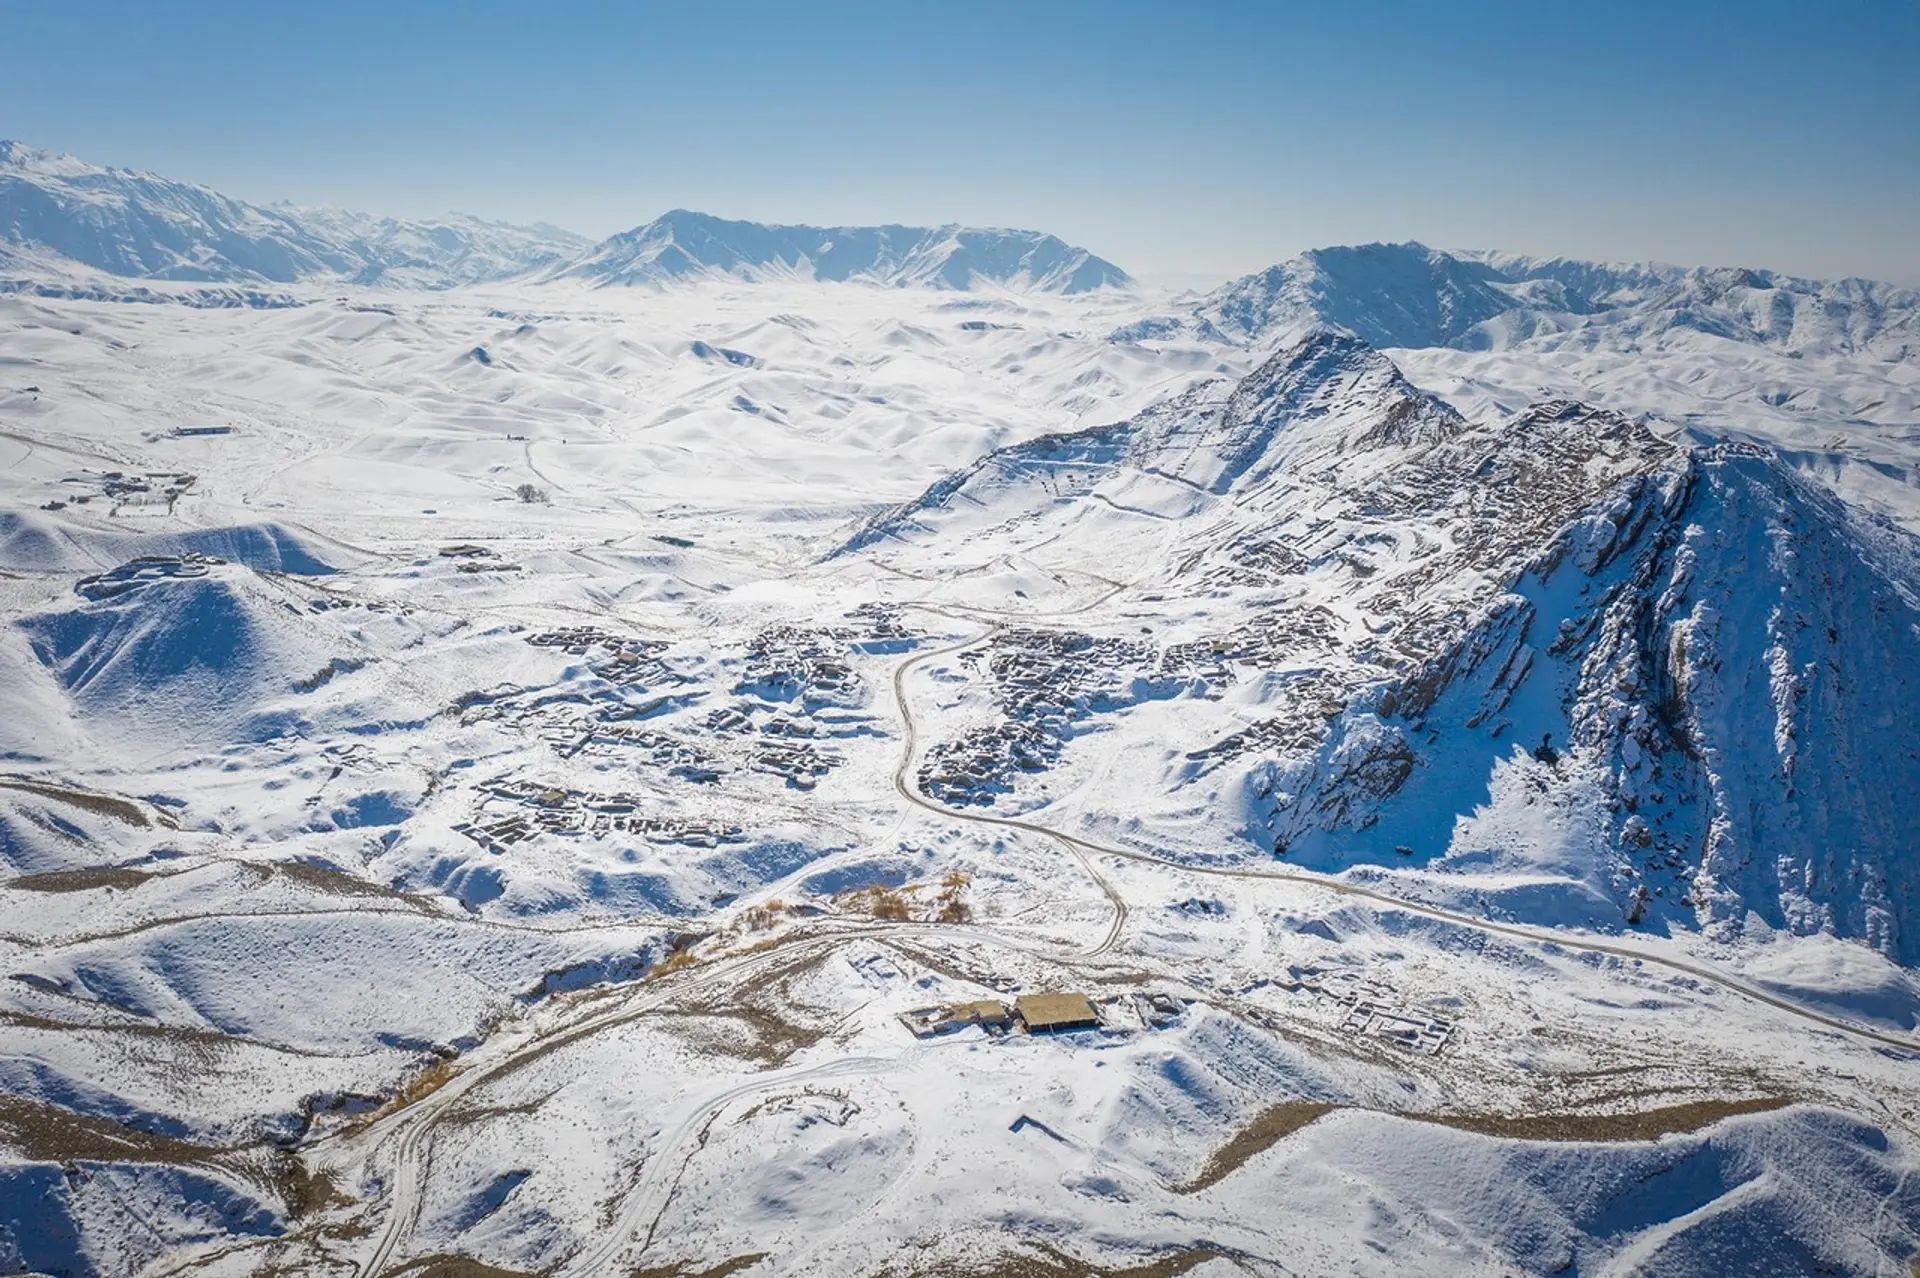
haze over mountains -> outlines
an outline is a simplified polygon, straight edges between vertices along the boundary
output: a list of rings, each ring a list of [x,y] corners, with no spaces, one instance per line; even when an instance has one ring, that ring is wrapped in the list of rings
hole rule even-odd
[[[513,276],[584,248],[587,240],[554,227],[523,227],[458,216],[431,222],[405,221],[330,209],[251,205],[203,187],[131,170],[98,167],[66,155],[0,140],[0,236],[14,248],[129,278],[230,283],[282,283],[319,279],[443,287]]]
[[[718,272],[751,281],[791,277],[966,290],[977,280],[1064,294],[1129,285],[1131,279],[1116,266],[1051,236],[1032,232],[946,226],[935,228],[897,226],[820,228],[732,221],[676,209],[647,224],[603,242],[581,259],[553,269],[551,277],[578,279],[597,284],[655,284]]]
[[[518,279],[657,286],[715,276],[754,281],[797,279],[963,290],[981,283],[1064,295],[1133,285],[1123,268],[1042,232],[964,227],[766,225],[678,209],[599,242],[547,224],[515,225],[454,214],[434,220],[397,219],[336,209],[257,205],[149,173],[100,166],[18,142],[0,141],[0,265],[30,276],[75,266],[130,279],[249,285],[331,281],[434,289]],[[1901,362],[1920,354],[1920,292],[1869,280],[1818,281],[1748,268],[1617,265],[1493,252],[1444,251],[1406,242],[1318,249],[1222,285],[1182,312],[1132,322],[1114,334],[1118,340],[1161,340],[1179,334],[1246,345],[1295,338],[1314,325],[1334,326],[1381,348],[1505,349],[1526,343],[1641,345],[1701,335],[1804,355],[1854,354]]]
[[[1130,283],[1121,269],[1050,235],[1027,231],[967,228],[763,226],[679,210],[597,244],[551,225],[520,226],[455,215],[433,220],[400,220],[339,210],[253,205],[198,186],[130,170],[107,168],[17,142],[0,141],[0,236],[19,253],[72,262],[117,276],[162,280],[252,284],[326,280],[432,288],[505,280],[528,274],[600,284],[657,284],[717,273],[745,279],[786,276],[967,290],[977,281],[1070,294]]]
[[[1044,233],[960,227],[822,227],[766,225],[678,210],[597,243],[550,225],[517,226],[458,215],[423,222],[341,211],[253,205],[198,186],[130,170],[106,168],[16,142],[0,144],[0,267],[37,281],[84,269],[132,279],[254,286],[329,281],[435,289],[519,279],[656,287],[716,276],[750,282],[795,279],[962,290],[981,284],[1063,294],[1132,286],[1122,268]],[[1381,347],[1483,350],[1578,345],[1624,349],[1709,338],[1770,348],[1792,356],[1857,355],[1898,363],[1920,354],[1920,292],[1866,280],[1816,281],[1750,269],[1601,264],[1488,252],[1446,252],[1410,243],[1320,249],[1230,282],[1178,313],[1129,322],[1113,335],[1119,341],[1163,342],[1173,337],[1270,346],[1327,324]],[[94,285],[84,296],[152,297],[152,291]]]

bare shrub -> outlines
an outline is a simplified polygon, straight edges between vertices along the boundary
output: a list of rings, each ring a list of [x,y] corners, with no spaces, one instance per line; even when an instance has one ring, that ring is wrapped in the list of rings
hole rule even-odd
[[[763,931],[772,927],[783,917],[791,912],[790,907],[780,900],[775,900],[759,905],[750,906],[742,913],[741,921],[746,930],[753,932]]]
[[[941,891],[936,899],[937,907],[934,917],[936,921],[950,923],[964,923],[972,918],[971,906],[963,899],[963,895],[970,882],[969,876],[962,871],[953,870],[946,873],[941,880]]]
[[[877,919],[893,921],[908,921],[912,917],[908,900],[898,890],[876,887],[845,893],[840,899],[842,905],[850,911],[865,913]]]

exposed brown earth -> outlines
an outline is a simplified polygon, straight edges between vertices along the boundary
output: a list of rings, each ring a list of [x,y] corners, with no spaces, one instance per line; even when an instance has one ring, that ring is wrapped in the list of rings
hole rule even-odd
[[[336,896],[381,898],[402,901],[428,912],[434,912],[430,900],[422,896],[402,892],[326,866],[294,861],[272,862],[265,867],[271,874],[312,890]]]
[[[1262,1112],[1215,1151],[1205,1167],[1190,1181],[1178,1187],[1176,1192],[1191,1193],[1205,1189],[1225,1178],[1255,1156],[1334,1109],[1332,1104],[1301,1100],[1290,1100],[1275,1105]]]
[[[73,1113],[14,1095],[0,1094],[0,1140],[27,1159],[46,1161],[146,1162],[191,1165],[207,1163],[223,1151],[182,1140],[143,1132],[107,1118]]]
[[[1212,1248],[1201,1247],[1169,1254],[1140,1265],[1113,1267],[1091,1264],[1045,1244],[1028,1244],[1024,1254],[1007,1253],[981,1266],[942,1265],[931,1269],[913,1271],[913,1278],[1177,1278],[1207,1261],[1221,1258],[1227,1254]],[[885,1278],[893,1271],[883,1271],[879,1278]]]
[[[751,1267],[766,1257],[766,1253],[755,1253],[734,1257],[708,1268],[694,1269],[685,1264],[661,1267],[648,1267],[631,1271],[629,1278],[726,1278]]]
[[[537,1278],[537,1274],[492,1266],[468,1257],[449,1255],[437,1255],[416,1259],[384,1272],[380,1278]]]
[[[1545,1114],[1524,1115],[1401,1113],[1398,1117],[1493,1137],[1563,1143],[1601,1143],[1653,1140],[1665,1135],[1692,1133],[1728,1117],[1776,1110],[1794,1102],[1791,1097],[1757,1097],[1733,1100],[1707,1099],[1637,1111],[1607,1113]],[[1204,1168],[1192,1179],[1174,1190],[1191,1194],[1212,1186],[1276,1143],[1343,1105],[1291,1099],[1264,1110],[1217,1149]]]
[[[152,823],[143,809],[131,801],[117,797],[15,778],[0,779],[0,787],[34,795],[64,803],[139,828],[150,828]]]

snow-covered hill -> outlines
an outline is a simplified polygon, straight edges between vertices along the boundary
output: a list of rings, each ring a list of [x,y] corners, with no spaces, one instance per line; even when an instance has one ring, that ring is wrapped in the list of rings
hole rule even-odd
[[[98,167],[76,158],[11,141],[0,141],[0,240],[42,259],[48,255],[116,276],[187,281],[288,283],[315,278],[439,287],[514,276],[579,251],[588,240],[547,225],[524,227],[456,215],[432,221],[407,221],[336,210],[251,205],[207,188],[133,170]]]
[[[1382,348],[1452,347],[1469,350],[1502,350],[1538,337],[1564,334],[1590,344],[1637,346],[1698,334],[1770,347],[1795,355],[1857,355],[1892,361],[1920,356],[1920,292],[1868,280],[1816,281],[1762,270],[1606,264],[1480,252],[1446,252],[1413,243],[1321,248],[1223,285],[1181,316],[1143,321],[1115,335],[1123,340],[1149,340],[1183,331],[1235,343],[1260,345],[1283,341],[1319,323],[1338,327]]]
[[[1260,777],[1258,810],[1289,857],[1326,868],[1362,860],[1424,864],[1524,917],[1581,917],[1582,906],[1552,904],[1550,881],[1563,876],[1641,926],[1824,933],[1862,941],[1904,966],[1920,961],[1920,877],[1909,853],[1920,830],[1905,807],[1882,800],[1920,785],[1920,761],[1899,708],[1912,703],[1920,660],[1920,558],[1913,538],[1859,518],[1762,448],[1724,445],[1687,449],[1606,489],[1467,620],[1464,636],[1371,695],[1357,696],[1320,744]],[[1556,432],[1620,437],[1630,426],[1562,406],[1535,421]]]
[[[1033,231],[945,226],[934,228],[893,225],[831,228],[734,221],[676,209],[655,220],[604,241],[577,260],[552,270],[551,277],[583,280],[598,285],[656,284],[709,275],[727,275],[747,280],[804,278],[964,290],[986,282],[1039,291],[1071,294],[1132,283],[1122,269],[1056,237]]]

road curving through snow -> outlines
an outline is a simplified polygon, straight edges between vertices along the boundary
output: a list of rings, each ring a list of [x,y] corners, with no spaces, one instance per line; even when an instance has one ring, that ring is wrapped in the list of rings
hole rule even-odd
[[[1291,867],[1255,868],[1191,865],[1136,850],[1100,844],[1024,818],[985,815],[953,809],[928,798],[908,782],[911,763],[917,752],[917,729],[905,691],[905,678],[917,666],[936,657],[977,644],[991,635],[991,630],[970,640],[910,657],[897,668],[892,682],[906,736],[895,780],[896,790],[909,802],[947,819],[1019,831],[1053,840],[1069,850],[1099,884],[1116,910],[1106,938],[1089,955],[1103,954],[1117,942],[1128,913],[1123,897],[1093,864],[1092,857],[1112,857],[1138,864],[1213,877],[1298,883],[1419,916],[1509,938],[1657,966],[1711,983],[1736,995],[1864,1042],[1920,1053],[1920,1037],[1889,1033],[1814,1010],[1705,965],[1628,946],[1589,940],[1576,935],[1481,918],[1401,898],[1385,892]]]

